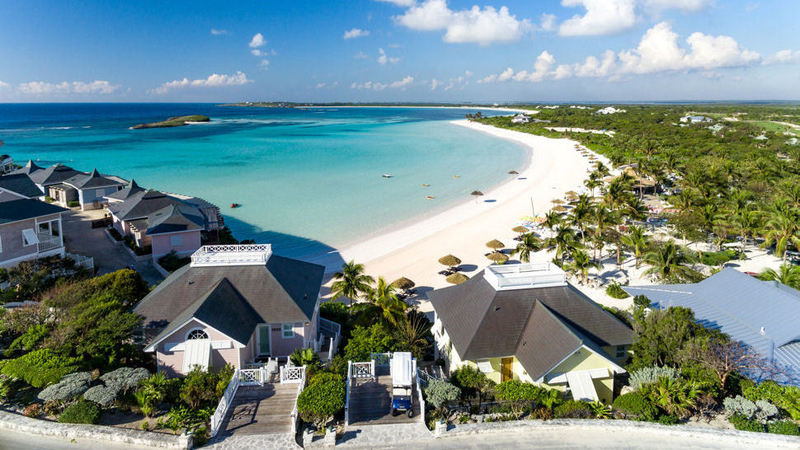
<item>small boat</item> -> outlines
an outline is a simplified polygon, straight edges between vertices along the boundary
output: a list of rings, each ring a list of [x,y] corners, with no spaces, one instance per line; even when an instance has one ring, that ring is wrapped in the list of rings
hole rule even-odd
[[[385,178],[392,178],[393,176],[394,175],[387,173],[382,174],[382,177]]]
[[[428,187],[431,185],[429,184],[422,184],[423,187]]]
[[[426,199],[431,200],[431,199],[435,199],[435,196],[426,196]]]
[[[241,206],[239,203],[232,203],[230,206],[230,208],[237,208]]]
[[[453,175],[453,178],[460,178],[460,175]]]

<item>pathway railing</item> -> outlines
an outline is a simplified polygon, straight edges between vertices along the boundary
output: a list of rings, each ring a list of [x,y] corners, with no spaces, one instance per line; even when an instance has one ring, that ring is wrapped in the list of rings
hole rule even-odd
[[[349,411],[350,395],[352,380],[351,373],[352,375],[352,361],[348,361],[348,367],[346,383],[346,392],[345,415],[345,427],[349,426]]]
[[[305,372],[306,366],[294,367],[284,366],[280,368],[280,383],[300,383],[304,382],[305,378]]]
[[[425,403],[423,393],[420,382],[420,372],[417,366],[417,361],[415,358],[413,361],[413,372],[415,376],[415,381],[416,387],[418,394],[419,399],[418,399],[420,407],[420,412],[423,425],[426,423],[425,418]]]
[[[293,409],[291,413],[292,421],[292,433],[293,437],[296,434],[299,417],[298,406],[297,407],[298,400],[300,395],[304,389],[306,383],[305,370],[306,366],[302,366],[302,377],[299,383],[297,391]]]
[[[212,437],[216,436],[231,404],[236,394],[240,381],[239,372],[238,368],[234,373],[215,411],[210,420],[211,428],[210,432]]]
[[[375,365],[375,361],[373,360],[368,362],[349,362],[349,373],[348,377],[354,379],[376,379]]]
[[[268,381],[268,375],[266,370],[263,366],[259,368],[245,369],[237,370],[239,377],[239,384],[245,386],[262,385]]]

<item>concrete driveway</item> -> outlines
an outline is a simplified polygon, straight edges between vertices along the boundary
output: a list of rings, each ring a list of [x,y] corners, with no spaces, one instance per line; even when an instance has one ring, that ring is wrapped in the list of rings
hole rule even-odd
[[[99,275],[109,273],[121,269],[133,266],[149,284],[158,284],[163,278],[155,268],[151,260],[136,262],[131,256],[126,249],[121,246],[115,246],[106,235],[103,228],[91,228],[91,221],[102,218],[105,210],[82,211],[78,210],[71,210],[64,214],[62,220],[64,231],[65,246],[68,252],[81,255],[93,257]]]

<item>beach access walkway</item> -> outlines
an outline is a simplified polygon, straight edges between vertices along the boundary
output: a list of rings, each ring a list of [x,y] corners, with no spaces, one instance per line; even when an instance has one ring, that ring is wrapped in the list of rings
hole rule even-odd
[[[292,418],[291,414],[294,407],[297,394],[297,384],[268,383],[262,386],[243,386],[238,389],[233,402],[223,422],[216,440],[223,440],[227,437],[233,435],[292,434]]]

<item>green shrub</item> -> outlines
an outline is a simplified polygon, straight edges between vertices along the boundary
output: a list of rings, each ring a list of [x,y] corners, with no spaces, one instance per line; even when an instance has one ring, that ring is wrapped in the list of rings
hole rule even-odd
[[[32,351],[44,338],[48,336],[50,331],[49,327],[43,324],[38,324],[30,327],[20,336],[13,341],[5,351],[6,356],[12,355],[18,351]]]
[[[57,382],[66,375],[77,370],[80,359],[61,356],[48,349],[41,349],[33,351],[22,356],[8,361],[2,368],[2,373],[11,377],[23,380],[27,383],[34,387],[41,388],[47,385]]]
[[[332,377],[327,376],[323,379],[306,387],[297,398],[297,408],[301,417],[304,421],[314,423],[318,429],[322,429],[333,417],[336,413],[344,408],[345,404],[345,395],[346,391],[345,384],[339,377],[331,373]]]
[[[592,409],[586,402],[571,400],[567,400],[562,404],[555,407],[553,411],[554,418],[573,418],[586,419],[594,416]]]
[[[665,366],[665,367],[652,366],[650,367],[645,367],[635,371],[630,374],[629,383],[634,390],[639,390],[644,386],[656,383],[662,378],[673,380],[680,378],[680,370],[670,367]]]
[[[637,392],[631,392],[623,395],[616,398],[613,403],[613,409],[623,414],[625,418],[643,421],[654,421],[658,414],[658,408],[651,403],[648,398]]]
[[[668,415],[664,414],[666,415],[662,415],[657,419],[657,423],[664,425],[675,425],[679,423],[679,419],[677,417],[670,415]]]
[[[728,419],[730,423],[734,425],[737,430],[745,431],[758,432],[764,432],[764,425],[757,421],[758,420],[749,419],[739,414],[735,414]]]
[[[796,436],[800,436],[800,431],[797,424],[793,421],[789,420],[784,420],[780,421],[770,422],[767,425],[767,432],[773,434],[779,434]]]
[[[180,390],[180,399],[191,409],[196,410],[202,407],[215,407],[218,400],[217,392],[219,380],[217,373],[205,371],[196,366],[184,379],[183,384]]]
[[[67,407],[64,411],[58,418],[58,422],[63,423],[86,424],[96,424],[99,422],[101,411],[96,403],[86,400],[80,400],[80,401]]]
[[[325,383],[331,381],[342,381],[343,379],[338,373],[324,372],[318,372],[312,376],[309,380],[309,385],[320,384]]]
[[[80,205],[79,201],[69,201],[67,204],[68,207],[71,208],[79,207]]]
[[[289,358],[292,363],[296,366],[304,366],[316,367],[320,365],[320,360],[319,356],[312,348],[308,348],[302,349],[298,348],[291,354]]]
[[[452,384],[444,381],[434,379],[430,381],[427,387],[424,391],[426,401],[443,415],[447,408],[447,403],[455,401],[460,397],[460,389]]]
[[[737,257],[737,251],[730,249],[719,252],[704,252],[700,260],[701,263],[706,265],[713,266],[718,266],[723,264]]]
[[[649,298],[644,295],[636,295],[633,299],[633,303],[635,307],[644,308],[649,308],[652,303],[652,302]]]
[[[606,288],[606,294],[613,298],[618,299],[623,299],[629,297],[629,294],[623,290],[621,286],[615,282],[611,284]]]
[[[156,411],[159,403],[163,402],[174,403],[178,401],[181,382],[179,378],[171,379],[167,379],[163,373],[157,373],[141,381],[139,389],[135,393],[135,399],[142,413],[148,417],[152,417]]]
[[[750,385],[742,387],[742,393],[744,397],[754,402],[758,400],[767,400],[785,411],[793,420],[800,420],[800,387],[794,386],[782,386],[773,381],[769,380],[756,385]]]
[[[92,380],[90,372],[77,372],[65,376],[58,382],[47,387],[38,394],[38,398],[46,402],[57,401],[67,401],[79,396],[88,390]]]
[[[509,406],[517,419],[521,417],[526,408],[531,408],[533,404],[542,394],[543,389],[531,383],[524,382],[517,380],[509,380],[499,384],[495,388],[495,396],[498,401]]]
[[[178,269],[184,266],[190,262],[190,257],[180,257],[174,250],[158,259],[158,263],[168,272],[173,272]]]

